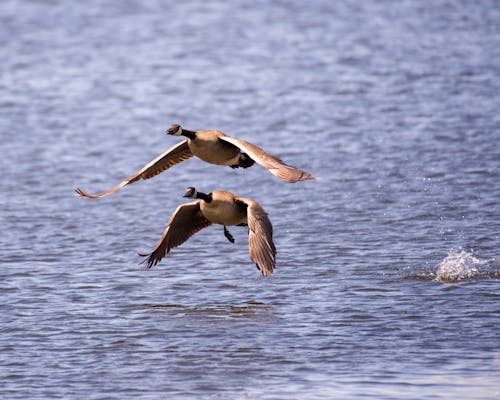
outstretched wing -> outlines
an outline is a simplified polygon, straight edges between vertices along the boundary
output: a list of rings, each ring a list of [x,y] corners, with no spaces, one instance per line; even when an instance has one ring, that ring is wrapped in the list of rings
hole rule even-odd
[[[268,276],[272,273],[276,263],[276,249],[272,238],[273,232],[272,225],[267,214],[261,206],[255,201],[248,198],[236,197],[235,201],[245,203],[247,207],[247,221],[249,229],[249,254],[251,259],[257,266],[264,276]]]
[[[152,253],[138,255],[148,257],[145,261],[148,269],[160,262],[161,260],[171,249],[180,245],[186,241],[193,235],[200,230],[212,224],[212,223],[203,216],[200,210],[199,200],[194,202],[188,203],[178,206],[174,213],[168,222],[161,237]]]
[[[312,179],[317,179],[314,176],[304,171],[286,164],[279,158],[268,153],[259,147],[246,141],[237,139],[227,135],[225,135],[218,138],[236,146],[243,152],[247,154],[257,163],[270,171],[271,173],[284,181],[292,183],[303,180]]]
[[[133,183],[141,179],[148,179],[157,175],[176,164],[188,159],[193,156],[193,155],[188,146],[187,140],[184,140],[161,154],[134,174],[117,185],[103,192],[95,194],[89,194],[79,188],[75,189],[76,193],[80,196],[90,198],[101,198],[111,194],[125,186],[131,183]]]

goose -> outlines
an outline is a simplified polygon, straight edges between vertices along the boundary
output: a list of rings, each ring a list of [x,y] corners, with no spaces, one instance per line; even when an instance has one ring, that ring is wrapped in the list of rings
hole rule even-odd
[[[188,187],[183,197],[197,199],[196,201],[183,204],[177,207],[167,224],[160,239],[151,253],[139,253],[139,255],[148,258],[144,260],[148,269],[159,263],[162,259],[171,249],[180,245],[186,241],[197,232],[213,224],[222,224],[225,237],[233,244],[234,239],[226,226],[248,226],[248,242],[250,258],[261,272],[263,276],[268,276],[272,273],[275,266],[276,250],[272,237],[273,231],[272,225],[266,213],[259,203],[252,199],[237,196],[228,191],[214,190],[209,193],[198,192],[194,187]]]
[[[267,169],[274,175],[283,181],[291,183],[309,179],[317,179],[313,175],[294,167],[288,165],[277,157],[268,153],[259,147],[246,141],[234,138],[218,130],[207,130],[191,131],[183,128],[177,124],[173,124],[167,132],[170,135],[187,137],[182,141],[158,156],[138,171],[115,186],[105,191],[95,194],[90,194],[79,188],[74,189],[80,197],[95,198],[100,198],[110,195],[125,186],[141,179],[149,179],[177,164],[195,156],[208,163],[236,168],[248,168],[256,163]]]

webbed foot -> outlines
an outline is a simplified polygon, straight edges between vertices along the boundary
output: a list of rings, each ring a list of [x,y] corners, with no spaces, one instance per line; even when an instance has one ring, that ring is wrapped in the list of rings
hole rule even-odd
[[[227,239],[232,243],[236,242],[235,241],[234,238],[231,234],[227,229],[225,225],[224,227],[224,234]]]

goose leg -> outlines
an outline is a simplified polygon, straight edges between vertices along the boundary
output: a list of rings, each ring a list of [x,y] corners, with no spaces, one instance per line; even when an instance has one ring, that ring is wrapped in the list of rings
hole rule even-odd
[[[231,234],[227,229],[225,225],[224,227],[224,234],[227,239],[232,243],[236,242],[235,241],[234,238]]]

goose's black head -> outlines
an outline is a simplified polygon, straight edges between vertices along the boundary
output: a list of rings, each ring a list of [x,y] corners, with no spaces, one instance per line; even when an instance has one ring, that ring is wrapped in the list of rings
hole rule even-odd
[[[182,130],[181,126],[177,124],[173,124],[167,131],[167,134],[175,136],[179,136],[182,135],[183,130]]]
[[[185,193],[182,197],[200,199],[208,203],[212,202],[212,192],[206,194],[202,192],[198,192],[194,187],[187,187]]]
[[[183,197],[190,198],[197,198],[198,193],[194,187],[187,187],[185,192],[183,196]]]

